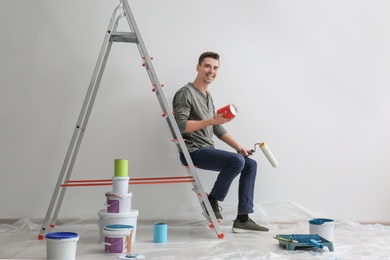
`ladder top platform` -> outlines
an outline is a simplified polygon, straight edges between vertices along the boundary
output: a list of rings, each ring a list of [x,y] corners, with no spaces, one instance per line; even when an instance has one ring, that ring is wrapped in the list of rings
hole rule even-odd
[[[111,35],[110,39],[115,42],[121,42],[134,43],[138,43],[138,38],[135,33],[129,32],[113,32]]]

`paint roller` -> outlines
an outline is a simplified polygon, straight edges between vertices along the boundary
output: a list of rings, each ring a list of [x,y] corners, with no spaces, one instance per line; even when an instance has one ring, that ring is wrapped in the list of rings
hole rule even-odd
[[[291,240],[298,243],[307,243],[320,249],[323,249],[323,244],[321,244],[321,240],[320,236],[315,234],[316,235],[309,234],[311,235],[301,234],[292,234],[291,236]]]
[[[249,153],[252,154],[256,151],[256,146],[258,145],[263,152],[266,157],[270,163],[273,167],[277,167],[279,164],[275,157],[274,156],[265,142],[260,142],[262,143],[257,143],[254,145],[254,149],[250,150]]]
[[[281,235],[278,235],[275,237],[274,238],[281,241],[292,243],[299,243],[308,244],[312,246],[316,247],[320,249],[323,249],[324,246],[323,246],[321,238],[318,234],[291,234],[289,237],[289,238],[282,237]]]

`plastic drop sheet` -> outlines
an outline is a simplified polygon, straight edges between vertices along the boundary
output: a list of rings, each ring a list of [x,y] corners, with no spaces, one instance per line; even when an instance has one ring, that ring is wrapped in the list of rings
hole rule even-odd
[[[320,217],[332,218],[311,211],[289,201],[278,201],[270,203],[256,205],[256,213],[249,216],[259,224],[268,227],[271,231],[257,234],[240,234],[232,233],[231,229],[235,214],[234,206],[225,205],[223,212],[224,219],[220,226],[225,235],[224,239],[218,239],[214,230],[208,227],[208,223],[201,215],[198,208],[186,209],[188,216],[181,215],[179,219],[142,219],[142,211],[138,219],[136,240],[132,246],[132,253],[142,255],[147,259],[308,259],[344,260],[373,259],[390,259],[390,227],[379,224],[362,224],[349,220],[335,220],[334,239],[334,251],[330,253],[325,246],[322,251],[315,248],[298,249],[293,251],[288,251],[279,245],[278,241],[273,238],[276,234],[309,234],[309,228],[308,219]],[[42,220],[28,219],[21,219],[11,224],[0,224],[0,259],[46,259],[46,241],[37,239],[41,226]],[[96,214],[69,221],[61,220],[55,229],[47,232],[65,231],[78,233],[80,239],[77,243],[76,259],[119,259],[120,254],[113,254],[104,252],[104,246],[99,243],[99,231]],[[153,242],[153,223],[162,221],[168,224],[168,242],[159,244]]]

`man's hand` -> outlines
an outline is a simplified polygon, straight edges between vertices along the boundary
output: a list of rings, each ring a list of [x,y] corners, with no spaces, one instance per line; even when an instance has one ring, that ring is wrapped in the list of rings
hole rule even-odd
[[[225,118],[224,115],[226,115],[227,112],[225,110],[223,113],[217,114],[212,118],[213,122],[213,125],[224,124],[231,121],[234,118]]]
[[[241,147],[236,151],[245,157],[247,157],[253,154],[249,152],[249,150],[243,147]]]

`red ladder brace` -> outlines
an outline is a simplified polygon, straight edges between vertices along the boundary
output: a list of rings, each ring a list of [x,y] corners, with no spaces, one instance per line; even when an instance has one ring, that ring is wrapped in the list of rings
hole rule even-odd
[[[133,185],[138,184],[167,184],[182,183],[186,183],[195,182],[195,181],[192,176],[180,176],[176,177],[166,177],[136,178],[132,178],[129,180],[129,184]],[[73,187],[94,186],[108,186],[112,185],[112,180],[110,179],[96,179],[94,180],[67,180],[69,181],[61,185],[61,187]]]
[[[128,183],[129,185],[146,184],[165,184],[186,183],[195,182],[192,176],[173,176],[171,177],[159,177],[137,178],[131,178]],[[75,187],[98,186],[112,186],[112,179],[95,179],[93,180],[69,180],[65,183],[60,185],[62,187]],[[193,190],[197,195],[201,203],[201,195],[194,188]],[[213,222],[209,219],[209,228],[215,228]],[[218,235],[218,238],[222,238],[224,237],[223,233]],[[55,227],[54,225],[50,225],[51,229]]]

